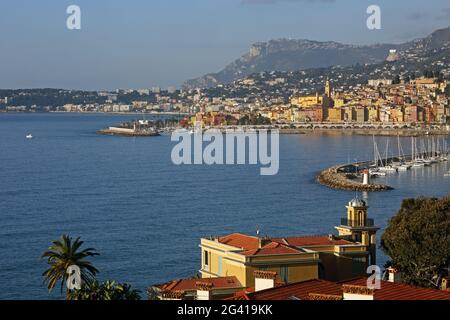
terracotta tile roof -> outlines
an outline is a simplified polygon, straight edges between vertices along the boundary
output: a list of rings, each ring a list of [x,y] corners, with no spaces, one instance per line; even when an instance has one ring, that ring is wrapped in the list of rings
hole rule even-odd
[[[250,300],[249,296],[247,295],[254,292],[254,288],[252,287],[250,287],[243,290],[235,292],[233,296],[231,297],[226,298],[223,300]]]
[[[450,300],[450,292],[446,291],[433,289],[423,288],[413,286],[400,283],[394,283],[386,281],[382,281],[380,289],[375,290],[374,295],[374,300]],[[352,285],[366,286],[367,278],[359,278],[361,279],[351,280],[344,283]]]
[[[175,280],[162,284],[154,286],[164,291],[196,291],[199,283],[204,283],[210,285],[212,290],[217,289],[239,289],[243,287],[239,280],[234,276],[228,277],[211,278],[193,279],[189,279]]]
[[[285,254],[295,254],[302,253],[301,249],[295,248],[300,246],[315,245],[346,244],[350,244],[353,243],[345,240],[329,240],[328,236],[320,236],[298,237],[266,239],[270,242],[259,249],[259,238],[255,236],[250,236],[238,233],[233,233],[233,234],[232,234],[217,238],[220,243],[235,247],[243,250],[242,254],[246,256],[260,255]]]
[[[343,286],[357,287],[366,288],[366,278],[361,278],[339,283],[316,279],[282,286],[253,293],[243,292],[229,299],[236,300],[290,300],[294,299],[307,300],[316,300],[320,298],[330,300],[335,300],[339,297],[343,297]],[[450,300],[450,292],[441,290],[421,288],[399,283],[394,283],[382,281],[380,289],[374,290],[374,300]]]
[[[240,253],[246,256],[268,255],[287,254],[298,254],[304,252],[300,250],[286,245],[275,242],[271,242],[260,249],[256,249],[248,250]]]
[[[301,237],[295,237],[277,238],[273,238],[272,241],[286,244],[292,246],[300,247],[305,246],[310,246],[333,245],[341,245],[354,244],[351,242],[346,240],[340,239],[331,239],[327,236],[305,236]]]
[[[231,297],[223,299],[226,300],[243,301],[250,300],[250,299],[246,292],[241,292]]]
[[[248,250],[257,249],[259,245],[259,241],[258,237],[250,236],[238,233],[234,233],[226,236],[220,237],[219,236],[218,240],[220,243],[235,247],[245,249],[243,250]]]
[[[314,280],[310,280],[299,283],[290,284],[283,286],[271,289],[269,289],[253,293],[248,295],[249,299],[254,300],[290,300],[294,298],[302,300],[310,300],[310,293],[327,295],[331,295],[335,296],[342,295],[341,285],[336,283],[323,280],[316,279]]]

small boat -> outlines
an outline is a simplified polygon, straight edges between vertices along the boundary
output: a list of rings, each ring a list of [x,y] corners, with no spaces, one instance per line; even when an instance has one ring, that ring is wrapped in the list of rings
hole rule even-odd
[[[32,134],[27,134],[26,137],[26,139],[32,139],[33,138]]]
[[[376,169],[369,169],[369,173],[371,177],[382,177],[386,176],[386,172],[382,172]]]
[[[397,168],[396,168],[392,166],[388,165],[389,166],[379,167],[378,169],[380,172],[393,173],[397,172]]]
[[[448,172],[443,175],[449,177],[450,177],[450,169]]]
[[[398,171],[408,171],[411,167],[410,165],[406,164],[401,164],[403,165],[398,166]]]
[[[418,168],[426,166],[425,165],[422,161],[418,160],[417,160],[413,163],[412,167],[414,168]]]

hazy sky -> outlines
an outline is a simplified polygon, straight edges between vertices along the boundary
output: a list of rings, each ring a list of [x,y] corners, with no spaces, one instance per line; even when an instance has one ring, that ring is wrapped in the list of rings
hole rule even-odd
[[[48,87],[82,89],[147,88],[154,86],[178,86],[185,80],[217,71],[247,51],[252,43],[277,38],[303,38],[315,40],[332,40],[346,43],[363,44],[382,42],[398,43],[426,35],[438,28],[450,26],[450,2],[445,0],[234,0],[72,0],[0,0],[0,88],[25,88]],[[382,30],[370,31],[366,28],[366,10],[369,4],[378,4],[382,10]],[[66,8],[72,4],[80,5],[82,13],[82,29],[69,31],[66,27]]]

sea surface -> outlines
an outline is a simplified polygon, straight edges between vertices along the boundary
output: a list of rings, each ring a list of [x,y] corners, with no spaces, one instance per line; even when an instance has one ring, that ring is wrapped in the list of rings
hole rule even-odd
[[[353,192],[333,190],[315,183],[314,177],[321,170],[335,164],[372,159],[372,137],[362,136],[327,134],[286,135],[280,136],[280,170],[276,176],[261,176],[257,165],[226,166],[186,165],[177,166],[172,164],[170,155],[174,145],[169,136],[142,138],[131,138],[96,135],[98,129],[136,118],[136,116],[95,114],[0,114],[0,299],[46,299],[63,298],[58,288],[50,294],[43,284],[42,272],[46,269],[46,262],[39,257],[53,241],[65,233],[75,237],[80,236],[87,246],[95,247],[101,254],[92,260],[100,271],[99,278],[128,282],[142,291],[144,297],[147,286],[176,278],[194,276],[200,267],[200,237],[238,232],[254,234],[258,225],[262,235],[283,236],[329,234],[346,214],[345,204],[357,194]],[[357,195],[369,201],[369,215],[382,229],[399,208],[403,198],[421,196],[444,196],[450,193],[450,178],[443,176],[450,167],[450,161],[431,166],[391,175],[377,180],[396,188],[392,191]],[[409,151],[410,140],[406,138],[402,140],[405,153]],[[381,267],[387,259],[378,251],[378,262]],[[382,151],[387,138],[377,138]],[[35,137],[31,140],[24,139],[29,132]],[[396,145],[396,139],[392,138],[391,145]]]

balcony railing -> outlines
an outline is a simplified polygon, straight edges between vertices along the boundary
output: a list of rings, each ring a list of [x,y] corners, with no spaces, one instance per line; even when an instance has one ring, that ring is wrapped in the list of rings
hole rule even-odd
[[[366,220],[364,225],[359,224],[357,220],[351,220],[347,218],[341,218],[341,225],[345,226],[354,227],[374,227],[375,225],[374,220],[369,218],[367,219]]]

